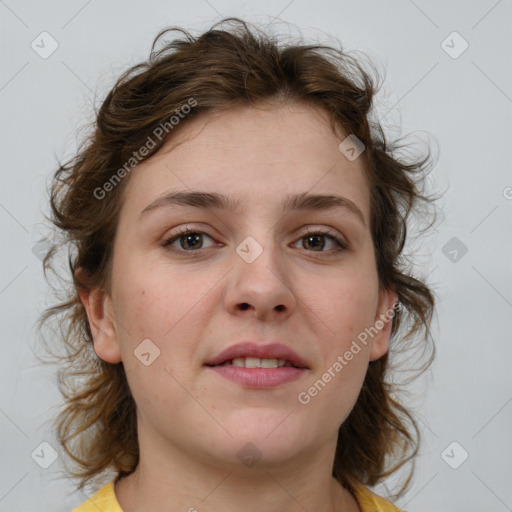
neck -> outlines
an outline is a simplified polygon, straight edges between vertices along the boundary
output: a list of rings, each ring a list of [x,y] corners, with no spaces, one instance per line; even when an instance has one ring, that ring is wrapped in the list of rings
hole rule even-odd
[[[332,477],[329,465],[325,465],[325,458],[306,455],[300,460],[272,464],[260,462],[249,468],[232,465],[217,465],[194,458],[178,450],[155,453],[149,460],[141,449],[140,461],[134,473],[115,482],[115,491],[117,499],[124,512],[139,512],[143,510],[166,510],[170,512],[201,512],[205,510],[212,512],[224,512],[227,508],[234,512],[259,512],[263,509],[267,512],[303,512],[307,510],[317,510],[323,512],[360,512],[357,503],[351,493]]]

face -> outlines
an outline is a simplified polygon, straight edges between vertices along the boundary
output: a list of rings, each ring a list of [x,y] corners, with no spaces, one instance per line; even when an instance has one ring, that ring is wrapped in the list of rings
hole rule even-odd
[[[82,298],[89,315],[97,356],[112,363],[122,361],[137,408],[139,437],[145,437],[147,449],[163,451],[177,449],[205,462],[242,466],[241,459],[252,455],[269,464],[321,455],[333,458],[338,429],[357,400],[369,361],[380,358],[387,350],[391,323],[382,316],[391,309],[397,296],[389,291],[380,291],[369,224],[370,204],[362,157],[351,161],[337,148],[344,136],[335,136],[323,111],[297,104],[284,107],[260,109],[246,107],[214,117],[206,115],[184,124],[165,148],[131,172],[125,191],[114,247],[111,288],[108,294],[97,291]],[[228,199],[227,205],[183,197],[176,203],[175,192],[219,194]],[[330,200],[291,201],[308,195],[330,196]],[[361,334],[378,325],[380,331],[362,342]],[[270,368],[241,368],[238,364]]]

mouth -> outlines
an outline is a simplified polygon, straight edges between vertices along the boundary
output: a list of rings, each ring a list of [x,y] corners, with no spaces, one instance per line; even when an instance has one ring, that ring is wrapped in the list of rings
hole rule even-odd
[[[268,389],[283,385],[303,377],[309,369],[304,360],[292,349],[282,344],[277,343],[264,345],[256,342],[244,342],[232,346],[222,352],[217,356],[207,361],[204,366],[213,370],[216,374],[237,384],[247,389]]]
[[[213,367],[222,366],[232,366],[250,368],[268,368],[293,367],[303,369],[309,369],[305,361],[291,348],[283,344],[279,343],[264,344],[260,342],[248,341],[235,344],[224,350],[216,356],[206,361],[204,365]]]
[[[245,356],[247,357],[238,357],[227,360],[219,364],[212,365],[208,364],[206,366],[216,367],[219,366],[229,366],[249,368],[262,368],[269,369],[285,367],[289,367],[305,369],[305,368],[294,364],[289,360],[273,358],[263,358],[251,357]]]

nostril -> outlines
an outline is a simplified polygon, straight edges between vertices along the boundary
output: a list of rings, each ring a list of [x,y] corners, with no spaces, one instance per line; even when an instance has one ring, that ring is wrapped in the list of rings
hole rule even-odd
[[[243,303],[240,305],[240,309],[245,310],[249,308],[249,304],[247,303]]]

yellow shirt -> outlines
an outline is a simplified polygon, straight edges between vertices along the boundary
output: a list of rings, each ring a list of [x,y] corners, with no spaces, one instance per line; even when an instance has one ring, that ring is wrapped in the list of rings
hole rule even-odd
[[[114,479],[102,487],[89,499],[84,502],[78,507],[74,509],[70,512],[123,512],[116,498],[114,490]],[[366,486],[361,486],[356,489],[356,499],[362,512],[400,512],[400,510],[388,501],[372,492]]]

